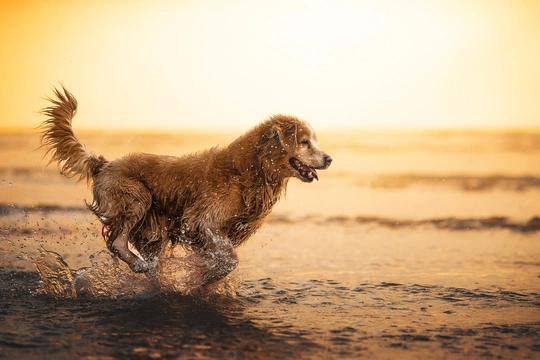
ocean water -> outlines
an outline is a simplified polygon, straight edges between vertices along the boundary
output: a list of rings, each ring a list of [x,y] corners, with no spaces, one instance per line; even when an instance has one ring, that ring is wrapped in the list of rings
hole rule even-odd
[[[99,222],[84,208],[84,200],[92,199],[87,186],[61,177],[38,148],[37,134],[0,134],[0,315],[0,357],[9,359],[76,358],[171,358],[325,359],[334,358],[536,358],[540,357],[540,133],[318,133],[320,146],[335,158],[331,168],[320,172],[320,181],[309,185],[291,180],[288,190],[263,228],[239,250],[240,267],[222,282],[203,288],[197,286],[203,271],[195,258],[178,247],[163,257],[160,287],[143,275],[133,273],[105,249]],[[230,134],[115,134],[82,134],[80,138],[89,149],[110,159],[134,151],[178,155],[233,140]]]

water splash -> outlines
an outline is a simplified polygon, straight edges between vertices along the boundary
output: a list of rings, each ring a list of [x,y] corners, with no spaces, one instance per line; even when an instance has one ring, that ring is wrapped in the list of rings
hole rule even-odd
[[[105,249],[89,256],[91,266],[75,270],[71,270],[68,265],[58,253],[46,250],[40,243],[38,248],[39,256],[34,259],[25,254],[21,254],[19,258],[31,261],[37,269],[41,279],[41,293],[48,294],[58,298],[105,298],[114,299],[132,297],[137,294],[160,292],[194,296],[201,299],[209,299],[216,296],[236,297],[236,290],[239,286],[241,281],[240,276],[232,274],[217,283],[202,287],[201,282],[202,276],[207,270],[206,265],[192,253],[187,253],[179,247],[169,251],[162,257],[159,267],[156,272],[144,275],[131,272],[128,268],[109,252]]]
[[[178,245],[177,247],[168,249],[160,260],[158,272],[159,284],[162,291],[177,293],[185,295],[193,295],[202,298],[208,298],[216,295],[221,296],[226,296],[232,298],[236,298],[236,289],[240,286],[241,278],[236,271],[230,274],[222,280],[212,284],[201,287],[202,278],[208,269],[206,264],[198,257],[194,253],[187,251]]]
[[[75,272],[74,285],[76,291],[79,296],[94,298],[113,298],[113,299],[132,296],[139,292],[143,292],[151,287],[148,280],[143,276],[133,273],[122,268],[120,262],[108,251],[103,250],[90,256],[91,267],[81,268]]]
[[[42,292],[60,298],[77,298],[77,293],[74,284],[74,277],[69,267],[59,254],[54,252],[45,250],[41,244],[38,248],[39,256],[35,259],[30,258],[40,275],[42,286]]]

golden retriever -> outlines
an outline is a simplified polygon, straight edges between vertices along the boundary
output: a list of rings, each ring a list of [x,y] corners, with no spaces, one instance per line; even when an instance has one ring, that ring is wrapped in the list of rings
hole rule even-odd
[[[102,232],[108,249],[129,265],[133,272],[147,272],[156,268],[161,254],[168,244],[178,244],[196,253],[205,263],[206,271],[202,278],[202,285],[210,284],[223,278],[236,268],[238,261],[234,249],[255,233],[285,190],[289,178],[294,177],[308,183],[319,177],[316,170],[328,168],[333,159],[318,147],[316,135],[309,124],[292,116],[276,115],[256,126],[224,148],[217,147],[181,157],[136,153],[111,161],[87,151],[74,135],[71,124],[77,110],[77,100],[64,87],[62,92],[54,88],[56,99],[48,99],[53,104],[41,111],[49,118],[41,124],[41,144],[51,155],[50,162],[57,161],[61,174],[70,177],[77,176],[92,183],[93,202],[87,205],[103,224]],[[129,250],[128,242],[138,251],[141,258]]]

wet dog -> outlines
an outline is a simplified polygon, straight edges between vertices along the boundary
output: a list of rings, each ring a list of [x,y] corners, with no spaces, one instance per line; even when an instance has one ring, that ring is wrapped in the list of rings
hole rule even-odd
[[[130,154],[118,159],[109,161],[88,151],[75,137],[71,124],[77,110],[77,102],[73,95],[64,88],[55,90],[56,99],[49,99],[52,104],[41,112],[50,118],[42,123],[41,145],[51,154],[51,162],[57,161],[61,174],[70,177],[76,176],[92,184],[93,202],[87,205],[103,224],[102,232],[108,249],[129,265],[133,272],[148,272],[156,268],[161,254],[168,245],[180,245],[196,253],[206,264],[207,269],[202,279],[203,286],[220,280],[236,268],[238,260],[234,249],[255,233],[285,190],[289,178],[294,177],[308,183],[318,178],[317,170],[328,168],[333,159],[318,147],[315,133],[309,124],[293,116],[275,115],[251,129],[224,148],[215,147],[198,153],[177,157],[140,153]],[[141,256],[136,256],[127,245],[132,245]]]

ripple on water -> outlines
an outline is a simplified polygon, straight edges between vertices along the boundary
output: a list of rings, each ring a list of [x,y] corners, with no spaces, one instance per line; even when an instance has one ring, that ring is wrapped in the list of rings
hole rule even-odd
[[[499,289],[475,289],[389,282],[372,283],[368,282],[348,283],[333,279],[315,279],[304,281],[282,281],[271,278],[241,280],[238,275],[203,291],[192,287],[202,275],[204,269],[188,254],[174,254],[164,260],[165,269],[158,292],[154,283],[143,275],[132,273],[106,251],[94,253],[90,267],[72,271],[58,254],[42,249],[39,256],[33,261],[40,273],[1,273],[0,298],[3,307],[0,311],[0,341],[3,345],[0,355],[11,357],[24,357],[36,351],[45,356],[61,356],[166,357],[190,356],[229,358],[329,358],[374,357],[382,350],[390,356],[399,354],[391,351],[406,351],[411,356],[428,353],[479,356],[487,352],[505,357],[525,357],[538,352],[535,347],[539,334],[540,294]]]

